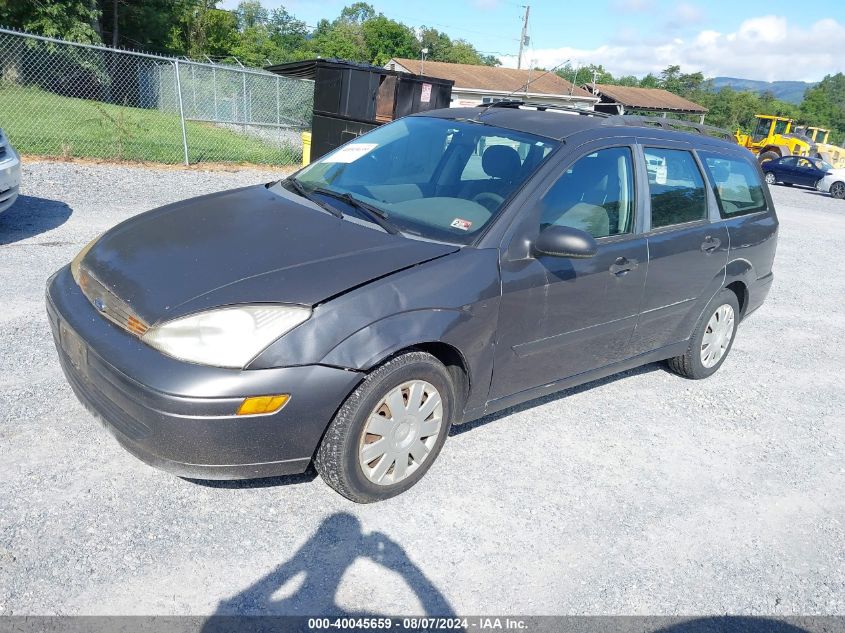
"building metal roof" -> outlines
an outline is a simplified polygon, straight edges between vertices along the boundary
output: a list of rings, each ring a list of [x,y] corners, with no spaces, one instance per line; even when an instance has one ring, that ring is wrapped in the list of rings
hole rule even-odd
[[[419,59],[394,58],[385,66],[389,69],[391,61],[415,74],[420,74],[423,69],[427,75],[453,80],[457,89],[480,90],[503,93],[524,91],[526,83],[530,82],[529,93],[559,97],[571,97],[576,99],[594,101],[595,97],[587,91],[573,84],[554,73],[540,70],[515,69],[489,66],[427,61],[423,65]]]
[[[622,104],[626,109],[704,114],[709,111],[702,106],[664,89],[632,87],[604,84],[587,84],[586,88],[602,98],[602,102]]]

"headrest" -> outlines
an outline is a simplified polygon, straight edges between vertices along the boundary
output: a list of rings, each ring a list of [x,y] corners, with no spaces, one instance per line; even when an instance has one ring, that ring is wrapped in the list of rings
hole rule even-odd
[[[521,161],[518,152],[510,146],[502,145],[494,145],[486,148],[482,156],[482,167],[485,173],[492,178],[497,178],[509,180],[517,176],[521,165]]]

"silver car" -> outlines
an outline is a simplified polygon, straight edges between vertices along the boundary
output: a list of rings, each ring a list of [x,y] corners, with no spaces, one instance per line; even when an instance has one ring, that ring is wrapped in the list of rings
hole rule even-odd
[[[11,145],[4,132],[0,128],[0,213],[6,210],[14,203],[18,196],[20,180],[20,157]]]

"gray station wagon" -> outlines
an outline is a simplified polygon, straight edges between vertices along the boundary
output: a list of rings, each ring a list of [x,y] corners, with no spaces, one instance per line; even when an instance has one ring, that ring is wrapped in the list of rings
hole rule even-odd
[[[529,108],[507,103],[496,107],[447,109],[402,118],[342,146],[284,180],[186,200],[128,219],[93,241],[48,281],[47,307],[62,366],[79,399],[100,417],[123,446],[145,462],[185,477],[205,479],[255,478],[302,472],[313,463],[326,482],[351,500],[367,502],[394,496],[414,485],[434,462],[452,425],[645,363],[661,361],[686,378],[705,378],[719,369],[731,348],[738,324],[761,305],[771,285],[778,223],[772,201],[754,157],[746,149],[705,135],[651,127],[635,119]]]

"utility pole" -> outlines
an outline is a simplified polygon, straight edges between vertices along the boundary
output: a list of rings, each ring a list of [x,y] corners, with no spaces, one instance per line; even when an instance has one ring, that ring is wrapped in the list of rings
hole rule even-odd
[[[517,69],[521,69],[523,51],[528,39],[527,32],[530,9],[530,5],[524,5],[525,11],[519,45],[519,52]]]

